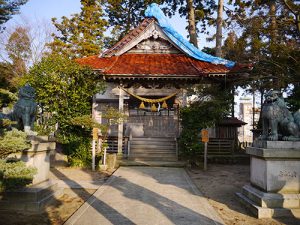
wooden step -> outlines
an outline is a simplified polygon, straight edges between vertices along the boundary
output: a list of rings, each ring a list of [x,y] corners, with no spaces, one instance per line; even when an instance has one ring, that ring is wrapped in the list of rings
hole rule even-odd
[[[142,149],[131,149],[130,152],[131,154],[138,153],[156,154],[176,154],[176,150],[174,149],[175,150],[171,150],[155,149],[156,150],[150,149],[146,149],[148,150]]]
[[[161,137],[134,137],[130,140],[133,141],[148,141],[163,142],[174,142],[175,140],[175,138]]]
[[[156,161],[177,161],[176,150],[176,143],[174,138],[156,137],[135,137],[130,140],[130,153],[128,159],[131,160]]]
[[[169,161],[173,162],[177,161],[177,157],[175,156],[169,157],[151,156],[144,157],[140,156],[129,156],[128,159],[130,160],[134,160],[139,161],[137,160],[146,161]]]

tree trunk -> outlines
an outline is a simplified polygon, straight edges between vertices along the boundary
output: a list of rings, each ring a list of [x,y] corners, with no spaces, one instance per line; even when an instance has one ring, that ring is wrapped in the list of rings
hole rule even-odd
[[[219,0],[218,5],[217,21],[216,26],[216,56],[221,57],[222,57],[222,32],[223,12],[223,8],[224,0]]]
[[[271,43],[276,43],[277,31],[276,13],[276,4],[275,0],[271,0],[273,1],[270,1],[269,10],[270,19],[271,19],[270,26],[271,32],[270,30]]]
[[[195,14],[195,10],[193,4],[193,0],[187,0],[188,22],[189,25],[188,28],[190,38],[190,42],[196,47],[198,48],[197,34],[196,31]]]

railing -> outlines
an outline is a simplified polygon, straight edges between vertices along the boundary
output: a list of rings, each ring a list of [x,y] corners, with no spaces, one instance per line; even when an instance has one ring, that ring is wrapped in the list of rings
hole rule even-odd
[[[224,139],[214,138],[210,138],[209,142],[208,143],[208,155],[229,155],[234,153],[234,140],[232,139]]]
[[[108,145],[107,149],[107,153],[118,153],[118,137],[114,136],[111,136],[107,138],[106,142]],[[123,137],[122,144],[122,153],[124,154],[128,154],[128,148],[129,138],[127,137]]]

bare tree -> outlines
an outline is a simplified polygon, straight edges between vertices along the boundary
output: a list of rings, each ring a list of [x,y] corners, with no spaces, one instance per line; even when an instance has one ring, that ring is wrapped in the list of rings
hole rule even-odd
[[[40,60],[43,56],[45,54],[50,51],[47,44],[51,42],[53,38],[52,39],[52,34],[55,30],[51,22],[39,18],[29,19],[21,15],[21,22],[16,22],[10,26],[6,28],[5,32],[0,35],[0,61],[8,63],[11,63],[11,61],[6,50],[7,43],[11,35],[19,28],[26,30],[27,35],[29,39],[30,47],[30,53],[26,59],[26,68],[31,66]]]

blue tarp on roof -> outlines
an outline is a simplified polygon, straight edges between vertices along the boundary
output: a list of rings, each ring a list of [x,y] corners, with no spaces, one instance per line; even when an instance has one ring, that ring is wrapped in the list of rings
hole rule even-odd
[[[162,11],[156,3],[151,3],[148,7],[145,12],[145,16],[148,17],[153,17],[157,19],[159,25],[167,36],[183,51],[190,56],[196,59],[203,61],[209,62],[215,64],[222,64],[230,68],[234,66],[235,62],[231,61],[218,57],[213,56],[205,53],[201,51],[189,42],[171,26],[166,17]]]

